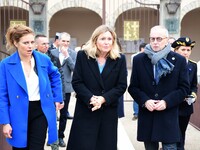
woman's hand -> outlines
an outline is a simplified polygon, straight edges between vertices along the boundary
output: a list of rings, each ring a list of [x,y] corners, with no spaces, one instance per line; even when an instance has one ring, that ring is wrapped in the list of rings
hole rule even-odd
[[[103,103],[105,103],[105,101],[104,97],[100,96],[92,96],[92,98],[90,100],[90,104],[92,104],[93,105],[92,110],[93,111],[100,109]]]
[[[64,106],[64,100],[62,103],[58,102],[55,102],[56,109],[57,111],[63,108]]]
[[[3,133],[6,138],[12,138],[11,133],[12,135],[12,128],[10,124],[6,124],[4,125],[3,126]]]

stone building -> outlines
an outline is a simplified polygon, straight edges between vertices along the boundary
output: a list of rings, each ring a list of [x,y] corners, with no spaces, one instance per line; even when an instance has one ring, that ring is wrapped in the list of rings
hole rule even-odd
[[[91,34],[96,27],[101,24],[108,24],[114,28],[128,57],[130,53],[134,53],[138,51],[138,44],[144,41],[148,43],[149,31],[152,26],[159,24],[166,26],[170,32],[170,36],[177,38],[180,36],[189,36],[197,43],[193,51],[191,58],[197,62],[200,58],[200,52],[197,50],[200,49],[200,36],[200,30],[198,29],[200,22],[199,16],[200,2],[199,0],[125,0],[108,0],[110,1],[102,0],[0,0],[0,50],[5,52],[5,34],[8,27],[14,23],[24,23],[34,28],[35,32],[46,34],[52,42],[56,32],[61,32],[65,31],[70,33],[72,36],[72,47],[74,48],[80,46],[88,40]],[[166,6],[171,4],[176,7],[174,12],[168,10]],[[0,58],[4,58],[6,55],[1,53]],[[39,5],[41,5],[42,9],[38,9]],[[130,66],[129,59],[128,60],[128,66]]]
[[[193,50],[191,57],[195,62],[200,60],[200,9],[200,0],[106,0],[32,0],[0,0],[0,60],[6,57],[12,53],[12,51],[7,51],[5,47],[6,43],[5,38],[5,34],[9,26],[13,24],[22,23],[27,25],[33,28],[37,34],[46,34],[52,43],[56,32],[67,32],[71,34],[72,38],[72,48],[79,47],[89,39],[94,29],[101,24],[108,24],[114,28],[123,47],[127,60],[127,65],[129,69],[131,65],[130,60],[130,56],[134,53],[138,51],[138,47],[141,42],[149,42],[149,32],[151,27],[158,24],[163,25],[169,29],[170,36],[177,38],[181,36],[188,36],[193,40],[197,42]],[[195,119],[198,115],[192,118],[195,125],[200,129],[200,120]],[[197,108],[199,109],[199,101]]]

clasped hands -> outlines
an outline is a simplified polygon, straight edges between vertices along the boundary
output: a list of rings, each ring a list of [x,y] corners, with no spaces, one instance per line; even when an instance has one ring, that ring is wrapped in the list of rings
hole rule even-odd
[[[166,109],[166,102],[163,100],[154,100],[150,99],[151,100],[147,100],[145,103],[145,106],[148,110],[152,112],[152,111],[156,110],[157,111],[161,111]]]
[[[91,110],[94,111],[100,109],[103,103],[105,103],[105,101],[104,97],[100,96],[97,96],[93,95],[90,100],[90,105],[92,105],[93,106]]]

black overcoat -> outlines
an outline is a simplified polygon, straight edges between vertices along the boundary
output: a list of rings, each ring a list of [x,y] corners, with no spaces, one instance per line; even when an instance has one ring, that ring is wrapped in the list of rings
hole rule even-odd
[[[145,53],[141,53],[134,57],[131,78],[129,87],[128,91],[131,95],[136,101],[139,105],[138,129],[137,138],[140,141],[153,141],[158,142],[158,141],[166,143],[172,143],[180,141],[180,135],[178,121],[178,108],[179,104],[183,101],[185,97],[189,92],[188,70],[186,64],[186,59],[182,56],[174,52],[170,52],[166,58],[175,66],[172,72],[161,78],[157,86],[155,83],[153,70],[153,66],[151,61]],[[144,105],[148,99],[161,100],[165,100],[167,105],[166,109],[162,111],[155,111],[151,112],[146,109]]]
[[[197,83],[197,64],[194,62],[190,60],[189,60],[187,65],[189,73],[190,90],[189,95],[193,94],[192,93],[192,92],[197,93],[197,88],[198,90]],[[189,105],[188,104],[186,101],[184,101],[180,104],[179,109],[179,115],[182,116],[190,116],[193,112],[194,111],[193,108],[193,104]]]
[[[67,150],[117,150],[117,129],[118,115],[117,111],[118,101],[119,97],[122,96],[126,89],[127,85],[127,72],[125,56],[123,55],[115,60],[113,60],[108,57],[104,68],[102,73],[100,73],[96,59],[88,58],[84,51],[79,51],[77,56],[77,60],[75,66],[72,82],[73,87],[76,93],[76,98],[77,98],[74,117],[71,129],[68,143]],[[93,95],[102,96],[105,98],[106,102],[99,110],[92,112],[91,107],[89,103],[91,98]]]

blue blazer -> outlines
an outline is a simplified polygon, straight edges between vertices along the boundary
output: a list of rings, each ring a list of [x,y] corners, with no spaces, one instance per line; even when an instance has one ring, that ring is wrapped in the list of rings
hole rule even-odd
[[[0,64],[0,117],[0,124],[11,124],[12,128],[12,139],[7,139],[10,145],[17,147],[27,147],[27,138],[28,116],[29,100],[27,88],[25,78],[21,64],[19,55],[17,50],[13,55],[3,60]],[[54,66],[50,60],[49,57],[36,51],[33,51],[33,56],[35,60],[36,64],[37,73],[39,78],[40,100],[42,109],[46,117],[48,124],[48,142],[51,143],[55,142],[57,139],[56,112],[55,106],[54,102],[62,102],[62,90],[60,76],[57,67]]]
[[[130,84],[128,88],[128,91],[130,94],[136,101],[139,105],[138,128],[138,132],[137,139],[140,141],[151,141],[158,142],[171,143],[178,142],[180,139],[178,119],[179,111],[178,112],[179,104],[182,102],[189,92],[189,82],[188,71],[186,63],[186,59],[182,56],[174,52],[170,52],[167,57],[167,60],[171,62],[175,66],[172,72],[161,78],[157,86],[155,83],[153,70],[153,66],[151,61],[145,53],[141,53],[134,57]],[[144,105],[148,99],[161,100],[165,100],[167,105],[166,109],[162,111],[155,111],[151,112],[146,109]]]

